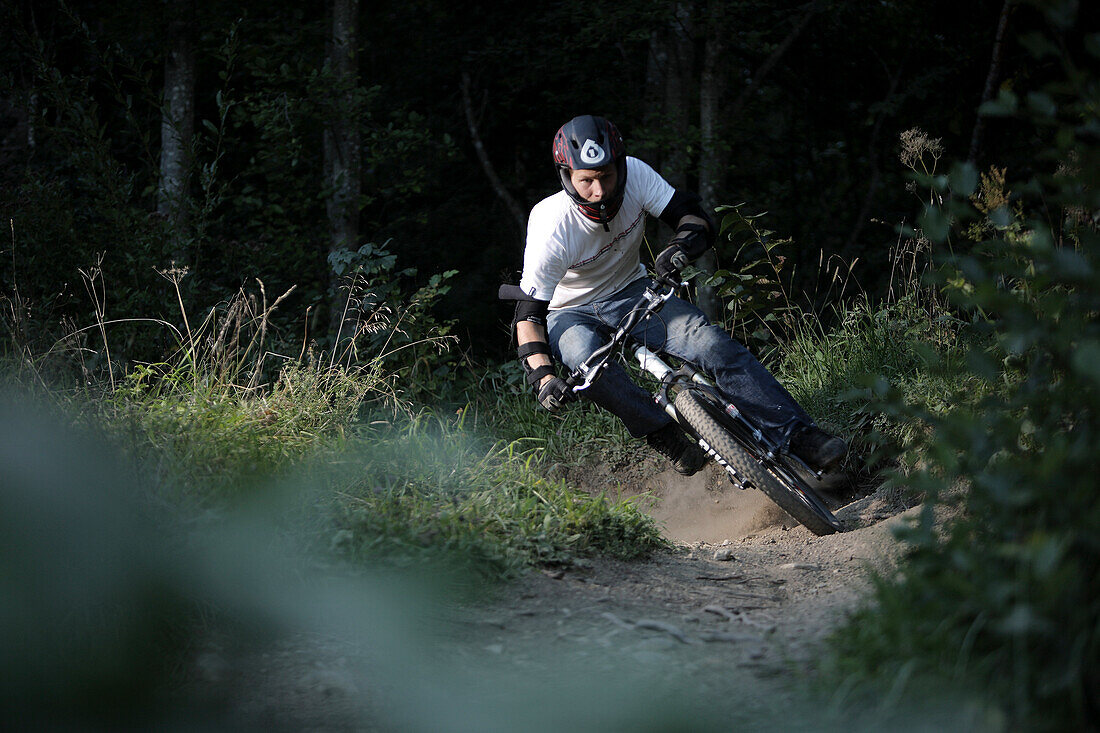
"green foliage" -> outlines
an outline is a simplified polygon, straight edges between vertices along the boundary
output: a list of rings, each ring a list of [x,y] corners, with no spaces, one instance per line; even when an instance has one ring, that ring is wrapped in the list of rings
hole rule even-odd
[[[110,15],[114,23],[84,23],[77,5],[49,11],[48,32],[27,16],[13,29],[13,40],[26,54],[20,61],[27,101],[30,149],[6,170],[0,192],[0,207],[14,223],[13,251],[2,261],[5,292],[20,291],[23,332],[44,335],[47,345],[67,336],[59,321],[79,321],[86,307],[78,272],[98,266],[114,287],[106,319],[114,321],[115,360],[162,361],[172,339],[151,339],[137,320],[174,311],[174,293],[159,282],[157,270],[185,269],[190,276],[179,284],[189,305],[230,297],[243,284],[259,278],[281,292],[292,291],[286,309],[273,315],[270,338],[282,333],[302,334],[297,314],[311,309],[311,330],[324,349],[334,341],[329,310],[340,306],[330,290],[325,181],[321,155],[325,123],[337,105],[352,105],[364,151],[363,232],[402,231],[424,215],[404,204],[423,191],[427,175],[425,161],[452,156],[454,143],[430,130],[422,115],[388,102],[376,84],[342,90],[332,69],[316,63],[327,35],[322,18],[299,7],[278,18],[224,17],[208,6],[198,10],[196,124],[187,157],[189,188],[177,203],[184,212],[178,227],[156,215],[159,170],[156,134],[162,118],[158,49],[143,39],[164,34],[161,15],[143,16],[135,29],[124,8]],[[137,55],[126,48],[131,31],[144,33]],[[443,295],[425,276],[416,284]]]
[[[900,448],[920,442],[929,425],[903,411],[883,409],[880,397],[888,388],[900,403],[924,413],[941,415],[960,406],[971,404],[992,389],[987,381],[966,371],[963,364],[966,352],[965,325],[927,295],[928,291],[917,281],[909,281],[901,298],[874,304],[865,296],[838,307],[833,325],[826,330],[819,319],[809,314],[798,314],[799,330],[783,343],[775,373],[801,405],[822,424],[846,436],[853,448],[852,460],[865,461],[864,471],[888,467]]]
[[[975,338],[935,290],[921,280],[929,266],[928,242],[917,237],[901,239],[891,253],[889,289],[878,298],[863,290],[843,298],[850,269],[837,265],[818,276],[829,279],[835,301],[824,317],[815,311],[809,293],[794,297],[792,273],[786,268],[793,243],[790,238],[777,238],[760,224],[765,214],[745,214],[744,204],[721,207],[723,240],[719,246],[723,254],[734,253],[729,265],[708,276],[696,270],[686,271],[697,283],[712,286],[726,304],[724,328],[767,361],[774,373],[816,420],[846,437],[855,448],[850,459],[864,471],[876,471],[896,460],[897,447],[913,444],[929,426],[910,416],[882,408],[879,397],[890,384],[901,401],[940,414],[990,391],[987,383],[961,369],[967,341]]]
[[[354,251],[344,247],[330,252],[328,260],[337,278],[332,300],[344,304],[334,340],[333,352],[337,362],[351,364],[363,362],[365,355],[399,382],[408,398],[420,401],[438,400],[454,381],[454,362],[447,353],[456,340],[450,333],[454,320],[439,320],[434,311],[437,302],[451,290],[448,281],[458,273],[453,270],[434,274],[418,289],[412,281],[417,272],[412,267],[395,272],[397,258],[388,250],[388,242],[382,245],[366,243]]]
[[[564,410],[553,414],[539,406],[517,360],[484,371],[479,379],[475,391],[478,396],[475,405],[484,411],[475,416],[478,422],[507,441],[525,441],[525,445],[535,445],[547,465],[573,465],[590,460],[606,459],[613,463],[634,458],[635,443],[617,417],[583,400],[569,404]],[[633,365],[627,365],[638,376]]]
[[[759,354],[771,350],[783,336],[784,323],[791,324],[793,315],[793,305],[782,284],[782,271],[787,259],[779,250],[792,242],[789,238],[777,239],[772,237],[774,232],[761,227],[759,221],[767,213],[745,214],[743,203],[731,206],[720,206],[716,210],[721,217],[719,237],[727,240],[719,245],[721,251],[733,250],[731,262],[706,277],[689,270],[684,274],[696,277],[697,284],[713,287],[718,297],[728,304],[722,323],[728,332]]]
[[[664,545],[652,521],[627,501],[613,502],[605,496],[592,496],[569,489],[563,482],[544,479],[545,464],[517,442],[497,445],[488,450],[461,430],[444,425],[433,431],[415,420],[402,433],[374,436],[365,455],[366,477],[348,490],[339,521],[338,544],[357,555],[383,555],[393,561],[405,563],[440,557],[463,558],[481,573],[513,572],[524,565],[569,563],[577,556],[597,553],[626,558],[641,557]]]
[[[884,407],[918,418],[930,425],[922,466],[909,479],[954,509],[943,529],[934,524],[932,505],[903,536],[910,547],[897,578],[880,581],[875,607],[858,615],[839,637],[837,670],[852,680],[903,684],[909,677],[966,692],[1001,713],[1010,728],[1061,730],[1095,727],[1100,689],[1100,609],[1094,580],[1100,561],[1100,508],[1095,495],[1095,457],[1100,454],[1100,386],[1095,359],[1100,341],[1100,233],[1097,228],[1100,151],[1093,131],[1100,128],[1096,79],[1068,56],[1061,61],[1068,77],[1029,96],[1029,106],[999,103],[984,110],[1029,122],[1041,143],[1038,160],[1047,171],[1009,186],[996,168],[984,180],[963,164],[941,179],[921,180],[932,191],[920,221],[935,246],[953,245],[954,255],[945,251],[939,282],[958,312],[967,315],[982,338],[967,352],[967,368],[975,378],[998,387],[967,408],[940,413],[905,403],[890,392]],[[981,237],[963,250],[961,241]]]
[[[288,25],[271,18],[246,18],[232,24],[218,50],[221,88],[197,135],[196,158],[202,195],[195,198],[196,219],[205,225],[197,233],[193,257],[198,266],[192,290],[204,299],[251,277],[261,277],[279,288],[298,286],[290,302],[294,313],[307,306],[313,310],[312,331],[320,346],[328,350],[336,341],[340,323],[338,312],[346,301],[332,285],[333,272],[325,204],[331,192],[321,154],[326,122],[339,112],[359,121],[358,134],[364,155],[360,229],[369,237],[380,231],[397,231],[415,216],[392,215],[409,210],[404,203],[421,190],[426,173],[416,161],[435,155],[446,158],[446,146],[427,133],[417,115],[386,105],[382,86],[366,85],[348,89],[328,64],[318,66],[311,50],[324,48],[325,28],[321,20],[298,9],[296,22]]]
[[[19,293],[23,334],[35,334],[38,348],[63,336],[58,322],[75,317],[82,303],[79,269],[89,269],[101,261],[120,286],[111,304],[111,317],[120,318],[158,311],[164,297],[152,267],[166,263],[164,224],[152,217],[151,183],[157,169],[150,141],[150,102],[156,96],[148,85],[147,59],[134,58],[118,47],[96,38],[88,26],[69,14],[59,20],[59,31],[83,63],[68,73],[53,62],[54,50],[40,37],[14,28],[11,41],[26,52],[24,71],[33,84],[37,117],[33,119],[36,155],[11,167],[0,190],[0,206],[12,228],[12,250],[4,262],[4,293]],[[123,327],[125,340],[135,340],[135,352],[142,352],[137,331]]]

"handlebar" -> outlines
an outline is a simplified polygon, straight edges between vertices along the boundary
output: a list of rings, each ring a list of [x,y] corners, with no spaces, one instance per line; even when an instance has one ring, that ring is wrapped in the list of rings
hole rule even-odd
[[[610,340],[594,352],[572,372],[565,380],[573,393],[578,393],[590,387],[598,378],[609,362],[613,353],[618,350],[628,338],[636,325],[661,310],[665,304],[685,283],[667,277],[654,279],[653,285],[647,286],[637,305],[625,317]],[[643,300],[645,305],[640,307]]]

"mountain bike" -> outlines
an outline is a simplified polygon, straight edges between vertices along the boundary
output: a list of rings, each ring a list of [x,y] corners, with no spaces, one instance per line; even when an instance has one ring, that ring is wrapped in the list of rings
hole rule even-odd
[[[792,517],[818,536],[844,530],[841,523],[802,476],[820,480],[823,473],[812,468],[796,455],[769,440],[706,375],[689,363],[680,361],[637,342],[629,335],[639,323],[655,317],[666,303],[684,284],[653,279],[636,305],[623,319],[609,341],[570,373],[565,380],[575,393],[582,392],[594,383],[612,360],[632,347],[634,356],[642,368],[659,381],[653,398],[693,440],[725,470],[734,484],[743,489],[757,488]]]

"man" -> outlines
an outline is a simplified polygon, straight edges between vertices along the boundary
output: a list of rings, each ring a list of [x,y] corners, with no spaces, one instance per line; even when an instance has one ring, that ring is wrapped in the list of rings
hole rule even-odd
[[[649,279],[639,257],[646,214],[655,215],[676,233],[654,262],[658,277],[677,275],[682,264],[703,254],[716,240],[716,228],[711,214],[702,207],[697,196],[674,189],[647,164],[626,154],[625,145],[615,125],[600,117],[580,115],[561,127],[554,138],[553,153],[563,190],[542,200],[531,211],[514,324],[520,360],[541,405],[552,411],[574,396],[554,369],[555,358],[571,370],[599,348],[637,302]],[[696,307],[678,297],[668,300],[658,322],[645,326],[644,343],[691,362],[713,376],[738,407],[778,444],[785,444],[811,466],[826,470],[846,454],[845,442],[822,431],[765,368],[744,347],[708,321]],[[582,394],[621,419],[632,436],[642,439],[668,459],[675,470],[684,475],[695,474],[707,458],[645,391],[633,383],[621,365],[614,363]]]

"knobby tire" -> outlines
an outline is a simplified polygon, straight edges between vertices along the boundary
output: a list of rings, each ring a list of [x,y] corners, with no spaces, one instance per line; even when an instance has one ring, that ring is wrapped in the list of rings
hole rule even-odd
[[[692,389],[682,389],[675,397],[674,404],[677,411],[706,444],[740,476],[760,490],[789,515],[817,535],[827,535],[841,530],[841,524],[811,488],[807,486],[787,467],[782,465],[770,466],[755,458],[719,421],[707,408],[721,412],[721,407],[710,404],[710,398]]]

